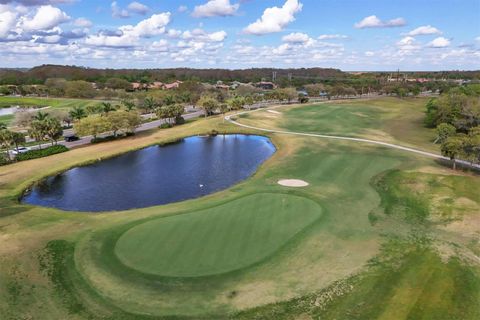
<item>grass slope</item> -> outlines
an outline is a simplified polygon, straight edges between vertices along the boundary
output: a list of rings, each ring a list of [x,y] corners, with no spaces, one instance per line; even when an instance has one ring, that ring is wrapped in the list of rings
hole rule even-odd
[[[218,274],[244,268],[263,260],[275,252],[297,234],[321,216],[321,209],[318,204],[311,200],[293,195],[265,193],[246,196],[223,205],[192,213],[157,219],[134,227],[121,236],[116,245],[115,252],[122,262],[133,268],[146,273],[176,277],[192,277]]]

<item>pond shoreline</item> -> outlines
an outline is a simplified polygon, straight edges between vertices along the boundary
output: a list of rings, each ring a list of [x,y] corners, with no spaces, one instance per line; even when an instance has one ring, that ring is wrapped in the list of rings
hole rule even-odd
[[[124,211],[188,200],[196,198],[227,189],[238,183],[243,181],[254,175],[258,168],[276,152],[277,148],[267,135],[235,133],[223,134],[219,132],[218,136],[213,135],[203,136],[199,135],[182,137],[124,152],[104,158],[100,158],[85,162],[46,176],[33,182],[18,195],[17,200],[20,204],[41,206],[55,208],[63,211],[98,212]],[[96,166],[102,166],[102,161],[110,161],[110,165],[115,164],[113,168],[132,183],[137,183],[139,189],[145,188],[142,182],[154,183],[153,188],[159,188],[164,190],[159,194],[155,195],[155,200],[148,198],[151,193],[147,187],[146,193],[139,192],[135,189],[121,197],[116,204],[112,204],[113,190],[125,193],[124,188],[107,185],[85,203],[78,205],[77,195],[72,196],[72,190],[83,190],[83,196],[87,197],[89,191],[80,185],[68,185],[67,196],[56,189],[61,183],[62,178],[70,182],[78,173],[71,173],[76,169],[82,169],[82,173],[88,172]],[[168,163],[159,165],[166,170],[173,168],[174,173],[167,173],[158,169],[148,169],[144,170],[138,167],[129,168],[137,161],[136,157],[150,157],[150,161],[161,161],[162,155],[170,157]],[[142,175],[150,170],[153,176],[146,175],[143,180],[134,175],[129,175],[119,169],[118,162],[129,160],[123,164],[129,170],[136,170],[137,174]],[[100,170],[88,183],[97,179],[97,183],[88,188],[93,189],[102,184],[102,174],[114,180],[119,178],[115,176],[108,176],[108,171],[113,171],[109,166],[106,174]],[[172,147],[185,141],[188,145],[175,147],[178,151],[163,148],[159,158],[152,158],[151,154],[159,153],[153,147]],[[165,194],[172,194],[171,189],[183,184],[185,185],[172,195],[172,200]],[[175,180],[175,174],[186,175],[179,181]],[[143,195],[147,200],[147,204],[138,204]],[[203,157],[209,160],[213,159],[211,164],[202,162]],[[171,181],[172,186],[165,187],[164,181]],[[68,208],[69,201],[79,206]],[[105,198],[97,204],[91,204],[101,197]],[[149,181],[158,175],[159,180]],[[248,145],[254,149],[245,150]],[[174,167],[178,161],[180,168]],[[133,204],[126,200],[129,196]],[[133,188],[128,184],[125,189]],[[205,151],[206,147],[214,149]],[[238,142],[232,137],[239,138]],[[214,179],[210,175],[219,177]],[[181,152],[180,156],[174,153]],[[67,177],[61,177],[67,173]],[[256,147],[259,151],[254,152]],[[200,155],[197,160],[196,154]]]

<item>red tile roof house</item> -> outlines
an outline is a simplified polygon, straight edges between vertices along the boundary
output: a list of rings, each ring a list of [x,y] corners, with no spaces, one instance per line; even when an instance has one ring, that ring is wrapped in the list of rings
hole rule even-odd
[[[148,85],[148,88],[151,89],[164,89],[165,85],[163,82],[156,81]]]
[[[132,84],[131,82],[132,88],[132,90],[143,90],[147,88],[147,85],[142,83],[134,82]]]
[[[170,89],[174,89],[178,88],[181,83],[184,83],[181,81],[177,80],[172,83],[168,84],[164,84],[164,88],[168,90]]]

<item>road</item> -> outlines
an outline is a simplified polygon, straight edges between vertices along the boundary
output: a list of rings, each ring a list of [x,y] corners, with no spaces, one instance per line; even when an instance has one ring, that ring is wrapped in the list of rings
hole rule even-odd
[[[93,136],[82,136],[79,140],[71,142],[59,141],[58,143],[66,146],[69,148],[73,148],[89,144]],[[140,132],[158,128],[160,125],[165,123],[165,120],[157,120],[148,122],[141,125],[134,131]],[[204,115],[203,111],[199,110],[194,112],[188,113],[183,115],[183,118],[186,120],[197,118]],[[74,133],[72,129],[64,130],[64,135],[70,135]],[[41,145],[42,148],[47,147],[51,145],[51,143],[45,143]],[[30,148],[33,149],[38,149],[38,145]]]
[[[261,131],[265,132],[282,134],[302,136],[341,140],[380,145],[386,147],[418,154],[432,158],[450,161],[450,158],[430,152],[381,141],[361,138],[357,138],[345,136],[341,136],[321,134],[297,132],[264,128],[252,126],[240,123],[231,118],[244,114],[256,112],[263,110],[274,109],[284,107],[286,105],[277,105],[279,106],[274,106],[267,109],[258,109],[239,112],[232,115],[225,116],[225,120],[235,125],[242,127]],[[460,160],[456,160],[457,164],[461,164],[473,168],[480,169],[480,165],[476,164],[472,164],[466,161]]]

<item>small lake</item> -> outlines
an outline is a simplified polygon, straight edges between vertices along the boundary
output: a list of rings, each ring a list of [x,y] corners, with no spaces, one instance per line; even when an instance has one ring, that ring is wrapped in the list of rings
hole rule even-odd
[[[254,135],[221,135],[213,137],[192,137],[186,138],[177,143],[161,146],[154,146],[131,152],[109,159],[103,160],[90,165],[74,168],[60,174],[46,178],[32,187],[23,197],[22,202],[30,204],[57,208],[70,211],[86,211],[93,212],[123,210],[146,207],[176,202],[199,197],[225,189],[251,176],[261,164],[274,154],[275,148],[268,138]]]
[[[32,111],[46,109],[44,108],[37,108],[39,109],[31,108],[12,107],[6,107],[4,108],[0,108],[0,116],[12,115],[16,113],[18,111],[26,111],[30,112]]]

